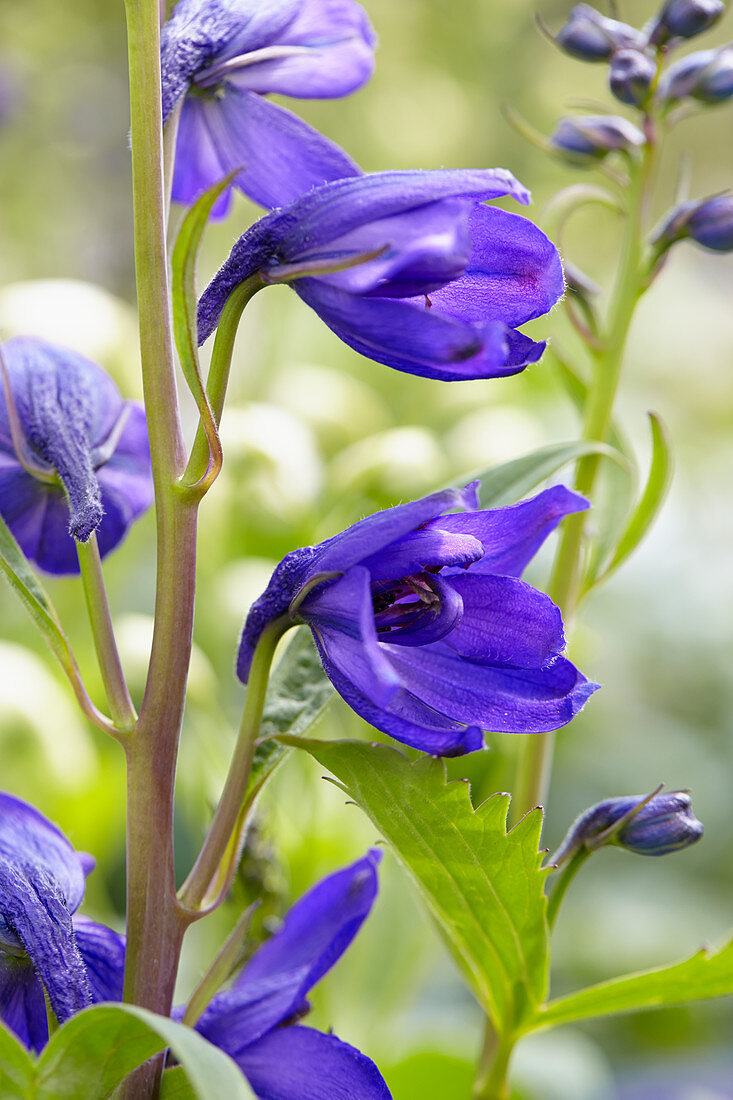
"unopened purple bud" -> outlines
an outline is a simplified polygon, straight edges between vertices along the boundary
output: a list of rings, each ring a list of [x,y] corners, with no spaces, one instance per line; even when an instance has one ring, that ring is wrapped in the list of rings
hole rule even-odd
[[[611,89],[616,98],[622,102],[635,107],[641,106],[646,102],[658,68],[649,55],[635,49],[624,49],[615,53],[611,61],[609,79]]]
[[[669,104],[684,98],[693,98],[701,102],[712,105],[719,103],[733,96],[733,42],[719,49],[696,52],[680,60],[665,73],[659,85],[659,99]]]
[[[644,134],[630,122],[619,116],[592,116],[570,117],[561,120],[550,140],[553,147],[560,152],[568,155],[573,161],[595,158],[602,158],[612,151],[626,151],[645,144]]]
[[[678,241],[688,238],[704,247],[717,252],[733,252],[733,191],[728,191],[709,198],[687,202],[674,209],[655,233],[652,241],[657,247],[660,254]]]
[[[690,794],[685,791],[661,791],[651,796],[631,796],[606,799],[589,808],[576,819],[559,848],[549,861],[555,866],[561,864],[581,850],[593,851],[610,843],[641,855],[661,856],[686,848],[699,840],[703,834],[703,824],[693,815]]]
[[[651,39],[656,44],[662,44],[672,38],[691,38],[709,29],[725,12],[724,0],[667,0],[656,22]]]
[[[643,47],[643,39],[641,34],[630,26],[604,16],[587,4],[579,4],[571,12],[567,22],[557,35],[555,41],[565,52],[579,59],[594,62],[608,60],[617,49],[628,47]]]

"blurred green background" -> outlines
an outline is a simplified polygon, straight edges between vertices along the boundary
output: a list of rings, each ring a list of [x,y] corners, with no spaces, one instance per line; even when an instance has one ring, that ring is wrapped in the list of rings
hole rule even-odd
[[[586,603],[571,649],[578,664],[604,688],[560,737],[544,841],[553,848],[576,813],[604,796],[648,791],[659,783],[690,788],[707,833],[701,846],[661,861],[604,851],[583,870],[557,926],[553,988],[557,993],[635,968],[664,963],[722,937],[733,914],[731,843],[733,599],[731,481],[733,458],[733,257],[712,256],[682,244],[643,305],[633,330],[620,414],[644,464],[649,454],[644,412],[651,407],[670,424],[678,453],[675,485],[660,522],[626,569]],[[178,859],[186,872],[226,767],[243,695],[232,673],[243,614],[284,552],[335,532],[361,515],[576,432],[575,418],[550,357],[513,380],[450,385],[403,376],[347,350],[285,287],[255,299],[238,343],[231,399],[221,428],[227,457],[221,479],[202,507],[197,639],[179,776]],[[124,25],[121,0],[1,0],[0,25],[0,324],[4,336],[20,331],[56,338],[103,362],[128,396],[140,395],[134,309]],[[510,102],[543,133],[579,102],[609,101],[603,66],[585,66],[560,54],[534,29],[533,0],[365,0],[381,42],[373,82],[348,101],[296,104],[304,116],[348,149],[365,168],[506,165],[534,190],[532,216],[542,224],[544,205],[560,187],[592,176],[559,165],[519,139],[502,118],[501,103]],[[481,1032],[481,1017],[399,867],[386,856],[379,902],[354,947],[314,994],[314,1023],[361,1047],[378,1062],[397,1100],[467,1100]],[[119,749],[86,726],[19,606],[3,591],[0,654],[0,783],[36,804],[100,862],[87,891],[86,912],[122,928],[124,907],[123,764]],[[652,1080],[663,1066],[691,1084],[684,1100],[733,1096],[730,1001],[559,1030],[526,1043],[516,1057],[517,1094],[528,1100],[615,1100],[638,1074]],[[320,876],[359,856],[377,837],[309,759],[290,758],[264,795],[232,903],[189,934],[181,978],[181,997],[189,991],[253,889],[266,888],[265,924]],[[124,659],[134,693],[141,693],[150,638],[153,585],[153,525],[149,515],[105,566]],[[692,195],[708,194],[731,184],[733,111],[723,106],[681,123],[669,142],[660,171],[658,215],[670,204],[682,158],[690,163]],[[562,251],[606,288],[613,273],[618,230],[612,215],[590,208],[571,221]],[[475,800],[511,785],[517,738],[493,736],[490,751],[450,764],[451,774],[470,776]],[[76,581],[52,581],[50,587],[94,694],[102,695]],[[240,198],[231,218],[208,234],[199,276],[202,284],[257,212]],[[316,731],[321,737],[374,736],[339,700]],[[560,310],[535,326],[562,350],[575,347]],[[541,14],[552,27],[560,26],[571,3],[544,0]],[[638,25],[656,5],[626,0],[621,14]],[[702,48],[733,36],[730,11]],[[546,581],[548,554],[529,576],[540,586]]]

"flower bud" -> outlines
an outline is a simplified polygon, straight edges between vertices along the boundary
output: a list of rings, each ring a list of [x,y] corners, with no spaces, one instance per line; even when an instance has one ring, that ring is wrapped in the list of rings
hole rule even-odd
[[[619,846],[641,855],[659,856],[683,849],[698,841],[703,836],[703,825],[693,815],[689,793],[685,791],[665,791],[660,790],[649,796],[631,796],[606,799],[589,808],[575,820],[562,843],[550,860],[551,865],[560,865],[582,849],[593,851],[608,844]]]
[[[593,62],[608,60],[617,49],[628,47],[643,47],[642,34],[626,24],[605,17],[587,4],[579,4],[571,12],[567,22],[555,38],[556,43],[568,54],[579,59]]]
[[[622,102],[635,107],[641,106],[646,102],[657,71],[657,66],[650,56],[640,51],[632,49],[624,49],[615,53],[611,61],[609,79],[611,90],[616,97]]]
[[[733,96],[733,44],[730,43],[717,50],[699,51],[684,58],[669,68],[660,81],[658,97],[663,102],[670,104],[684,98],[693,98],[705,104],[713,105],[721,102]]]
[[[733,191],[727,191],[715,196],[682,204],[674,209],[653,236],[652,241],[660,254],[678,241],[688,238],[708,249],[718,252],[733,252]]]
[[[656,44],[663,44],[671,38],[691,38],[709,29],[725,12],[724,0],[667,0],[657,20],[650,40]]]
[[[574,162],[603,157],[613,150],[624,151],[644,144],[645,138],[640,130],[624,118],[612,116],[582,116],[565,118],[560,121],[550,141],[552,146],[561,153],[566,154]]]

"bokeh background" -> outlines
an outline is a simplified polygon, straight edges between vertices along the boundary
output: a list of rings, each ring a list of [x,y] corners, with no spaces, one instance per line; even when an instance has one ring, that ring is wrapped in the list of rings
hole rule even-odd
[[[681,245],[643,305],[633,330],[619,415],[645,466],[649,454],[644,410],[655,409],[670,425],[678,454],[675,485],[656,529],[623,572],[587,601],[571,646],[577,663],[604,687],[560,738],[544,839],[552,848],[576,813],[603,796],[650,791],[659,782],[691,789],[707,834],[700,846],[660,861],[605,850],[583,869],[557,926],[553,987],[556,992],[683,956],[723,936],[733,915],[731,843],[733,598],[731,480],[733,464],[733,260]],[[226,468],[202,509],[196,648],[180,768],[177,853],[182,875],[189,866],[225,769],[243,696],[233,674],[235,645],[246,609],[283,553],[334,532],[367,512],[431,490],[465,473],[575,435],[576,420],[550,355],[516,379],[451,385],[402,376],[347,350],[285,287],[256,298],[238,343],[231,400],[223,421]],[[124,24],[121,0],[0,0],[0,324],[4,337],[20,331],[50,336],[104,363],[129,397],[140,393],[135,324]],[[579,104],[605,100],[604,70],[563,57],[534,28],[532,0],[364,0],[381,40],[373,82],[347,101],[299,104],[305,117],[347,148],[365,168],[504,165],[533,189],[536,221],[557,189],[591,177],[553,161],[517,137],[500,108],[510,102],[543,133]],[[385,857],[379,903],[353,948],[314,994],[313,1021],[366,1050],[381,1066],[396,1100],[468,1100],[481,1033],[481,1017],[395,860]],[[100,862],[87,892],[86,912],[122,928],[124,907],[124,775],[119,749],[85,724],[18,603],[0,592],[0,784],[35,803]],[[527,1100],[718,1100],[732,1097],[731,1002],[716,1002],[563,1029],[524,1043],[516,1056],[516,1094]],[[179,991],[185,997],[253,890],[265,889],[264,927],[318,877],[359,856],[377,838],[371,826],[322,776],[313,761],[292,756],[263,796],[232,903],[191,931]],[[147,516],[105,567],[132,692],[141,693],[150,638],[153,589],[153,523]],[[669,205],[683,159],[688,161],[693,196],[731,185],[733,108],[721,107],[680,123],[659,170],[658,215]],[[591,207],[571,221],[562,251],[606,288],[613,276],[619,229],[611,215]],[[475,801],[511,785],[518,740],[494,735],[488,751],[450,764],[451,774],[471,777]],[[48,582],[93,693],[102,697],[77,581]],[[239,199],[232,217],[207,235],[200,274],[202,284],[257,211]],[[321,737],[374,735],[337,700],[317,731]],[[563,352],[578,352],[560,310],[537,326]],[[542,16],[553,28],[561,25],[571,3],[543,0]],[[621,14],[637,24],[654,12],[653,3],[625,0]],[[701,46],[733,38],[731,12]],[[540,586],[547,580],[547,555],[530,576]]]

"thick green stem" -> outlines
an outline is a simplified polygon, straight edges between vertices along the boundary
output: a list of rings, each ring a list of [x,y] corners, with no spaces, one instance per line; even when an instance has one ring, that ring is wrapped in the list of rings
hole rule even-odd
[[[237,826],[252,766],[255,742],[261,723],[272,661],[278,642],[286,630],[295,624],[286,614],[270,623],[263,632],[255,649],[247,687],[246,699],[239,731],[225,785],[210,828],[195,864],[179,893],[181,904],[188,910],[197,910],[207,896],[229,847],[233,832]]]
[[[166,207],[164,187],[159,45],[159,0],[126,0],[129,53],[135,256],[144,391],[156,497],[157,567],[154,635],[146,688],[137,727],[125,742],[128,768],[128,910],[125,1000],[166,1015],[170,1011],[185,920],[175,895],[173,852],[173,819],[175,768],[192,640],[196,544],[196,507],[176,488],[186,460],[180,425],[171,325],[166,252]],[[122,1096],[139,1100],[156,1096],[162,1064],[159,1059],[136,1072],[123,1087]]]
[[[507,1100],[510,1095],[508,1080],[509,1064],[516,1040],[512,1033],[502,1037],[498,1036],[490,1022],[487,1021],[483,1048],[473,1095],[474,1100]]]
[[[76,543],[85,598],[100,669],[113,721],[121,732],[128,731],[134,726],[137,716],[129,692],[118,653],[102,570],[96,534],[94,532],[86,543]]]

